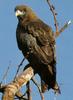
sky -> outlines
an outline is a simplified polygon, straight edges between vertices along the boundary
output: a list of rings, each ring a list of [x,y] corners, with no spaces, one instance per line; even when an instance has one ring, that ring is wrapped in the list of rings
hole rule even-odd
[[[19,50],[17,46],[16,37],[16,36],[17,18],[15,16],[14,9],[16,5],[18,5],[22,4],[30,6],[35,12],[39,18],[40,18],[46,23],[51,26],[54,31],[55,31],[54,24],[54,22],[52,14],[49,9],[48,4],[47,5],[46,0],[0,0],[0,82],[2,79],[2,77],[8,66],[10,66],[10,68],[7,77],[3,82],[5,84],[11,82],[14,76],[17,69],[18,64],[20,63],[23,58],[23,56],[21,52]],[[48,93],[48,91],[44,94],[45,98],[45,100],[72,100],[73,98],[73,24],[72,24],[62,33],[61,34],[56,40],[56,46],[57,64],[57,80],[61,90],[61,94],[57,96],[56,96],[51,89]],[[72,14],[73,6],[73,0],[51,0],[55,7],[58,14],[57,18],[59,25],[59,27],[61,27],[69,20],[73,20],[73,12]],[[41,100],[40,96],[36,87],[32,82],[31,84],[32,92],[33,100]],[[28,62],[26,59],[22,67],[24,67]],[[21,69],[22,71],[22,68]]]

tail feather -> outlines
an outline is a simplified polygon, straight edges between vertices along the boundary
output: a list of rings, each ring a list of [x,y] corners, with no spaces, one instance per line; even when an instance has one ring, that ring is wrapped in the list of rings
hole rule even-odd
[[[53,88],[54,92],[57,94],[61,94],[60,88],[59,87],[57,83],[58,82],[56,82]]]
[[[47,87],[49,86],[48,85],[42,81],[41,82],[41,90],[43,94],[46,90],[51,89]],[[56,82],[52,89],[54,90],[55,94],[61,94],[60,88],[59,87],[57,83],[58,82]]]

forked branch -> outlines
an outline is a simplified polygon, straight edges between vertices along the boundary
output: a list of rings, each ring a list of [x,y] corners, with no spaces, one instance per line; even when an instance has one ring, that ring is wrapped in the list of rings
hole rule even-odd
[[[57,14],[55,10],[55,8],[50,2],[50,0],[47,0],[47,2],[53,15],[54,19],[55,26],[56,32],[54,33],[55,37],[58,37],[60,34],[61,33],[67,28],[68,28],[68,27],[72,22],[70,19],[67,23],[66,22],[62,28],[61,27],[59,31],[58,25],[57,18],[56,19]]]
[[[58,36],[59,32],[58,27],[58,23],[56,18],[57,14],[55,11],[55,8],[52,4],[51,6],[50,0],[47,0],[47,2],[49,6],[54,18],[55,28],[56,29],[55,36]]]
[[[30,65],[22,74],[17,77],[16,78],[14,81],[7,85],[7,86],[4,92],[3,96],[3,100],[14,100],[14,95],[15,97],[16,92],[18,92],[18,90],[30,80],[34,75],[34,71],[32,67]]]

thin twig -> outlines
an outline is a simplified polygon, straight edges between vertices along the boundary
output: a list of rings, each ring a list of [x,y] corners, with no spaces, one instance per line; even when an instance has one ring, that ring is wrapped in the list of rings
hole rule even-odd
[[[10,68],[11,62],[9,62],[9,65],[6,71],[3,76],[2,81],[0,83],[1,85],[3,81],[7,76],[8,72]]]
[[[59,30],[59,33],[63,32],[66,28],[68,28],[69,25],[73,23],[72,22],[70,19],[69,21],[65,23],[63,27]]]
[[[32,77],[32,79],[31,79],[37,87],[39,91],[41,98],[41,100],[44,100],[44,96],[42,92],[40,87],[35,79]]]
[[[32,100],[31,94],[30,83],[29,81],[26,85],[27,89],[28,89],[27,94],[27,96],[28,100]]]
[[[29,100],[24,96],[23,95],[19,90],[16,94],[16,98],[14,99],[25,100]]]
[[[14,79],[14,81],[16,77],[20,69],[20,68],[22,65],[25,59],[24,57],[21,62],[18,66],[18,68],[15,76]]]
[[[57,13],[55,12],[55,8],[52,4],[51,6],[50,0],[47,0],[47,2],[53,15],[54,19],[55,26],[56,30],[55,35],[56,37],[59,33],[58,27],[58,23],[56,17]]]
[[[27,94],[28,88],[23,95],[24,96]]]
[[[27,100],[29,99],[26,99],[25,94],[26,95],[28,90],[25,90],[27,91],[23,94],[22,95],[20,91],[19,90],[16,94],[16,98],[17,97],[22,99]],[[24,98],[25,98],[25,99],[24,99]]]

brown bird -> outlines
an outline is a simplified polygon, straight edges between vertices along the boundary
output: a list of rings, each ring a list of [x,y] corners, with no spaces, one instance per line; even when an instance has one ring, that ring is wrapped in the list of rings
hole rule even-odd
[[[37,72],[41,78],[42,82],[42,92],[45,92],[45,90],[53,89],[56,93],[60,93],[60,90],[58,85],[56,81],[56,64],[55,47],[55,38],[52,30],[51,27],[46,24],[40,19],[36,16],[36,15],[32,10],[30,7],[23,5],[18,5],[20,6],[16,6],[15,11],[15,13],[18,19],[18,23],[16,33],[16,35],[18,47],[22,52],[25,58],[29,61],[30,65],[34,68],[36,74]]]

